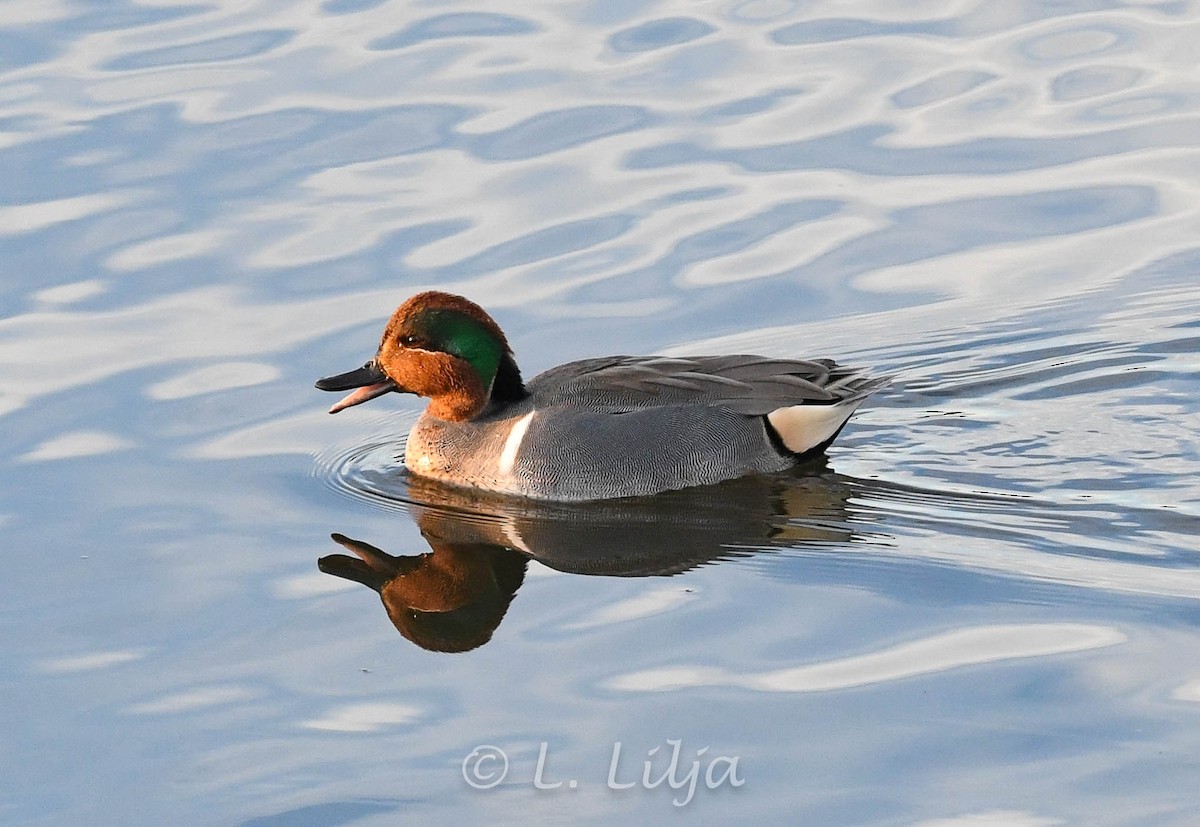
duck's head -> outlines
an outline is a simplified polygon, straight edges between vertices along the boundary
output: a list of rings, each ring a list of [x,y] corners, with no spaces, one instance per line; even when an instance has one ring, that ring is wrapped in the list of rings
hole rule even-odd
[[[431,399],[428,413],[446,421],[465,421],[476,417],[493,403],[506,404],[527,395],[504,333],[481,307],[460,296],[430,290],[410,298],[396,310],[388,322],[375,357],[357,370],[317,380],[316,387],[324,391],[353,391],[329,409],[331,414],[390,392],[411,393]]]

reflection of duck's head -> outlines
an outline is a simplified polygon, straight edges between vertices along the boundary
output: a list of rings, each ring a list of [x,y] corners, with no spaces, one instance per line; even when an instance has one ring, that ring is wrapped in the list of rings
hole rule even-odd
[[[392,556],[371,545],[334,533],[333,539],[356,556],[336,554],[318,560],[320,571],[367,585],[379,593],[389,617],[402,635],[423,648],[448,652],[467,651],[486,643],[504,615],[524,577],[526,558],[501,548],[484,544],[447,543],[427,536],[432,552],[415,556]]]
[[[632,577],[673,575],[724,558],[747,555],[773,548],[813,544],[826,546],[855,542],[845,509],[852,482],[815,463],[807,471],[771,477],[753,476],[646,497],[577,504],[540,502],[445,485],[418,477],[406,479],[405,500],[432,551],[418,556],[393,557],[370,545],[335,534],[334,539],[356,556],[332,555],[318,560],[321,571],[365,584],[379,593],[391,620],[402,635],[426,649],[464,652],[489,640],[522,582],[529,558],[560,571],[579,574]]]

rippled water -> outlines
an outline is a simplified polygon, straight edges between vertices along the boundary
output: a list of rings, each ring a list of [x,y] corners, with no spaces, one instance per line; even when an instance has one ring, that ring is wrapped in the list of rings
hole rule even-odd
[[[1200,8],[1189,2],[678,3],[412,4],[376,1],[75,4],[10,0],[0,14],[0,432],[4,697],[0,821],[16,824],[312,824],[646,822],[977,825],[1195,824],[1200,757]],[[572,358],[621,352],[739,352],[834,357],[896,376],[854,419],[825,461],[787,474],[628,503],[571,508],[446,496],[393,468],[419,401],[395,396],[331,419],[311,380],[362,362],[393,306],[428,286],[466,293],[499,318],[527,375]]]

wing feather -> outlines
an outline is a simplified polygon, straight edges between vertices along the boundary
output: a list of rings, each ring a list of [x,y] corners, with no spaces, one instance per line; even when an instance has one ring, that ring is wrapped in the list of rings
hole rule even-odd
[[[886,379],[873,378],[858,370],[841,366],[830,360],[788,360],[741,354],[724,356],[672,357],[641,357],[619,356],[582,360],[561,365],[535,377],[527,384],[537,407],[567,405],[597,411],[622,412],[657,406],[689,404],[717,407],[747,415],[765,415],[780,408],[804,404],[831,404],[860,399],[884,384]]]

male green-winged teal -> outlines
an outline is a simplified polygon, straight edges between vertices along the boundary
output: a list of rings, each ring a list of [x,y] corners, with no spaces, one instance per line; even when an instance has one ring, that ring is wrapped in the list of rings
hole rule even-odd
[[[409,432],[404,461],[410,472],[449,484],[548,500],[590,500],[641,495],[713,483],[747,474],[780,472],[827,448],[865,397],[887,382],[827,360],[787,360],[748,355],[704,356],[685,358],[612,356],[569,362],[523,382],[505,336],[493,319],[477,305],[456,295],[431,290],[412,297],[396,310],[386,327],[376,356],[361,368],[317,381],[316,388],[329,391],[354,390],[329,410],[334,413],[393,391],[428,397],[431,402]]]

